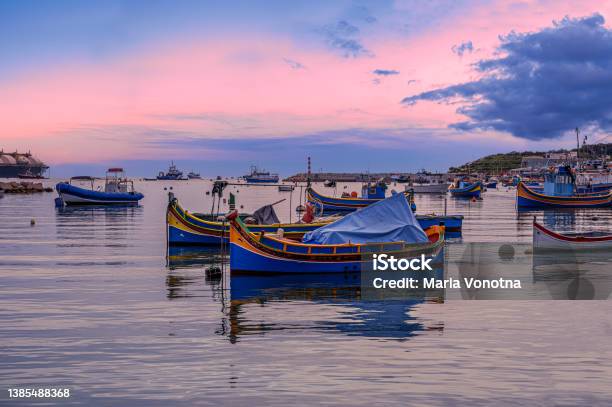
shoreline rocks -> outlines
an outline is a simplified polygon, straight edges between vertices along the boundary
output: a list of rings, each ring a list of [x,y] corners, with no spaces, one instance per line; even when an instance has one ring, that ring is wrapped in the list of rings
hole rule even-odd
[[[0,190],[7,194],[24,194],[31,193],[52,192],[54,188],[48,187],[44,187],[42,182],[27,182],[23,181],[19,182],[14,181],[10,182],[0,182]]]

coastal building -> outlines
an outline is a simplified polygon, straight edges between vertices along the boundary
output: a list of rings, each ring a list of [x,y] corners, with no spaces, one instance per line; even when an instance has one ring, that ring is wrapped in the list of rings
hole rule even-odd
[[[32,156],[30,152],[26,153],[17,153],[19,152],[7,153],[1,150],[0,151],[0,178],[33,177],[38,177],[43,176],[44,173],[49,167],[36,157]]]

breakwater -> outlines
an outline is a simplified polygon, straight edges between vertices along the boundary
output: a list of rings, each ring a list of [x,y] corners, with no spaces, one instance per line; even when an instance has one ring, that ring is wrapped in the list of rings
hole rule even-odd
[[[31,193],[52,192],[53,188],[43,186],[43,183],[39,182],[18,182],[15,181],[11,182],[0,182],[0,191],[4,191],[6,193],[22,194],[27,193]]]

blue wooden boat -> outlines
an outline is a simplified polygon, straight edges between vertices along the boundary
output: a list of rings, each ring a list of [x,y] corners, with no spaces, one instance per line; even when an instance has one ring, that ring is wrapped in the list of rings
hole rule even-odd
[[[145,196],[141,193],[134,191],[133,181],[126,179],[122,168],[110,168],[107,172],[104,190],[98,190],[94,189],[95,177],[81,176],[73,177],[67,182],[58,183],[55,188],[59,196],[56,202],[56,206],[71,205],[137,205],[140,199]],[[84,182],[89,183],[90,189],[79,187],[73,184],[73,182]]]
[[[306,191],[306,199],[311,204],[321,213],[328,213],[351,212],[368,206],[385,199],[385,192],[388,186],[383,182],[371,183],[362,185],[362,192],[361,197],[353,196],[343,196],[338,198],[324,195],[319,193],[309,186]]]
[[[166,216],[166,220],[168,243],[171,245],[187,245],[196,246],[219,245],[224,241],[229,242],[229,223],[220,221],[215,217],[203,214],[192,214],[182,208],[176,198],[170,194]],[[306,233],[316,229],[329,223],[330,221],[320,223],[279,223],[260,225],[249,225],[250,230],[255,233],[273,233],[282,228],[285,236],[292,239],[299,239]],[[240,215],[244,217],[247,215]]]
[[[456,182],[448,188],[452,196],[456,197],[475,198],[479,198],[481,194],[482,190],[482,183],[479,181],[475,182],[463,181]]]
[[[546,173],[544,187],[540,190],[536,190],[520,182],[517,188],[517,208],[522,209],[555,208],[591,208],[608,207],[612,206],[612,191],[592,193],[581,193],[577,192],[575,175],[569,166],[560,166]]]
[[[172,246],[203,246],[220,245],[222,241],[229,242],[229,223],[220,221],[206,214],[192,213],[182,208],[177,198],[171,195],[166,212],[166,221],[168,244]],[[253,232],[275,233],[281,227],[286,237],[299,240],[304,234],[327,224],[336,219],[330,219],[323,222],[289,224],[285,223],[265,225],[249,225],[249,229]],[[436,225],[445,225],[446,236],[451,237],[461,236],[463,215],[450,215],[446,216],[430,214],[428,215],[416,215],[416,218],[423,230]]]
[[[227,217],[230,222],[230,267],[232,271],[267,273],[309,273],[360,272],[366,263],[371,263],[371,258],[366,254],[383,252],[406,258],[423,254],[434,257],[440,254],[444,245],[444,227],[433,226],[425,232],[419,227],[404,195],[398,194],[352,214],[314,232],[315,240],[320,237],[336,239],[351,236],[356,243],[347,242],[326,244],[312,243],[300,243],[275,234],[252,233],[235,211]],[[353,222],[361,227],[345,230],[346,234],[336,232],[326,234],[322,230],[331,227],[349,225]],[[407,240],[375,241],[377,237],[384,238],[394,235],[411,237]],[[381,222],[380,216],[387,211],[387,205],[395,207],[388,212],[389,218]],[[397,205],[403,205],[404,210],[398,211]],[[385,230],[373,230],[377,226]]]

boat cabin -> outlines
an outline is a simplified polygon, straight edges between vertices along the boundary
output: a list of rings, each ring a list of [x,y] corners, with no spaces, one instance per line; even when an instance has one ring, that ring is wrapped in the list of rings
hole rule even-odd
[[[561,166],[552,169],[545,174],[545,179],[543,193],[550,196],[571,196],[575,194],[575,186],[576,178],[570,166]]]
[[[129,193],[134,191],[133,181],[127,179],[124,172],[123,168],[109,168],[107,171],[105,181],[105,192],[110,193]]]
[[[367,183],[362,186],[362,192],[361,197],[367,199],[384,199],[387,186],[384,182],[380,181],[375,183]]]

